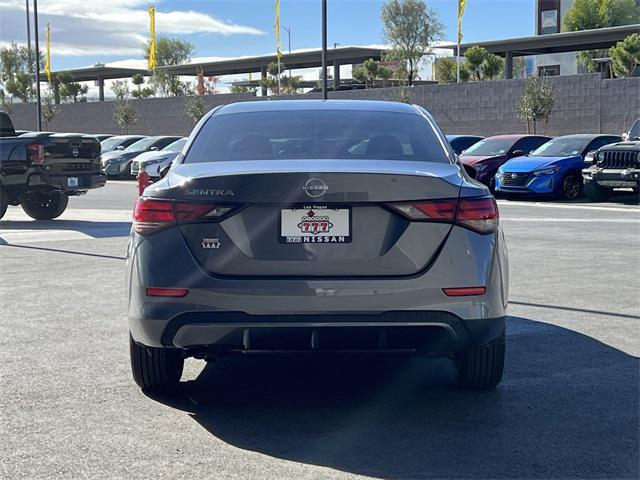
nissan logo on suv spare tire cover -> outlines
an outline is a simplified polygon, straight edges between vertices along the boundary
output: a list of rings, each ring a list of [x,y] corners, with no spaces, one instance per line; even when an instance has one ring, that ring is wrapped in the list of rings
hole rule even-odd
[[[316,198],[321,196],[325,194],[328,189],[328,187],[325,182],[320,179],[316,178],[310,178],[305,184],[302,188],[309,197]]]

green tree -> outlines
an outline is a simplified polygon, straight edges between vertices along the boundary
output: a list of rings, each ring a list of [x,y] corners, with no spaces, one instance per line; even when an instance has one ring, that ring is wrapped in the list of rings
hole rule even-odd
[[[469,71],[473,79],[479,81],[482,79],[483,71],[483,66],[488,54],[487,50],[481,47],[477,46],[471,46],[464,54],[465,62]]]
[[[200,96],[195,94],[185,97],[185,113],[187,117],[192,121],[194,125],[204,116],[205,112],[205,106]]]
[[[363,65],[357,65],[359,66],[354,66],[352,70],[352,78],[356,80],[361,83],[365,84],[365,88],[367,86],[368,78],[367,73]]]
[[[160,67],[170,65],[177,65],[188,63],[192,56],[194,51],[194,46],[190,42],[182,40],[178,38],[169,38],[165,36],[159,36],[156,40],[156,66]],[[168,74],[163,69],[159,68],[153,74],[151,81],[155,88],[162,96],[183,96],[189,93],[191,89],[189,84],[180,80],[178,76]],[[143,46],[144,58],[149,59],[150,44],[148,42]]]
[[[11,101],[11,98],[7,95],[6,94],[4,90],[0,90],[0,110],[10,114],[13,110],[13,105]]]
[[[135,98],[147,98],[153,95],[155,92],[153,88],[149,86],[143,86],[145,82],[145,79],[143,75],[139,73],[137,73],[132,76],[131,83],[137,87],[131,91],[131,95]]]
[[[441,84],[456,83],[457,79],[456,68],[456,59],[449,57],[442,57],[444,58],[439,58],[434,62],[435,76],[436,80]]]
[[[256,92],[256,88],[254,87],[248,86],[232,85],[230,88],[230,92],[233,93],[250,93],[255,94]]]
[[[483,70],[484,78],[487,79],[493,79],[499,76],[503,72],[504,66],[504,60],[500,57],[492,53],[488,53],[485,59]]]
[[[436,13],[428,8],[424,0],[389,0],[382,7],[381,17],[384,25],[384,38],[392,47],[391,57],[395,60],[406,62],[406,76],[407,82],[410,86],[417,76],[418,70],[423,57],[431,51],[430,47],[433,42],[442,38],[443,34],[443,26]]]
[[[18,46],[14,41],[11,45],[0,48],[0,82],[4,83],[4,88],[7,93],[15,97],[20,98],[23,102],[27,102],[35,96],[35,85],[33,73],[35,70],[35,55],[31,54],[31,65],[29,61],[28,49],[24,46]],[[43,62],[44,56],[41,52],[41,62]]]
[[[527,127],[527,131],[531,132],[531,123],[533,126],[533,133],[537,133],[537,122],[541,120],[545,121],[545,132],[549,117],[553,109],[554,103],[554,94],[550,85],[544,78],[536,77],[531,77],[528,80],[518,105],[518,110],[520,118],[526,121]]]
[[[297,80],[289,80],[288,77],[282,74],[286,68],[282,62],[280,65],[280,82],[278,82],[278,65],[275,61],[267,65],[267,77],[261,80],[261,85],[269,90],[271,94],[277,96],[283,93],[297,93],[301,80],[301,76],[293,77]]]
[[[84,102],[84,97],[88,92],[88,86],[74,81],[72,74],[68,72],[64,72],[58,75],[57,79],[60,85],[59,89],[61,97],[66,100],[73,99],[73,103],[78,103],[79,100]]]
[[[634,70],[636,65],[640,63],[640,34],[634,32],[634,34],[627,36],[623,41],[619,42],[608,50],[612,61],[612,69],[616,76],[621,77],[631,76]]]
[[[42,97],[41,110],[41,115],[47,129],[52,129],[52,123],[59,110],[58,106],[55,103],[54,97],[52,91]]]
[[[522,78],[526,78],[526,63],[523,57],[514,57],[513,60],[513,64],[512,68],[513,72],[513,78],[516,79]]]
[[[393,69],[387,66],[383,65],[379,65],[378,70],[378,76],[383,82],[383,87],[387,86],[386,85],[386,82],[392,78],[394,74],[394,73]]]
[[[640,23],[640,6],[636,0],[575,0],[571,7],[566,13],[563,19],[563,31],[576,31]],[[596,58],[606,56],[606,50],[590,50],[578,52],[578,62],[591,72],[595,72],[598,64],[592,60]]]
[[[114,81],[111,85],[111,90],[115,93],[116,99],[114,109],[114,117],[119,126],[121,127],[124,134],[128,134],[130,126],[134,125],[137,119],[137,113],[134,107],[130,103],[128,97],[130,93],[128,82],[126,81]]]
[[[281,76],[281,86],[285,94],[292,95],[300,93],[300,87],[302,80],[302,76],[292,76],[286,75],[288,76]]]

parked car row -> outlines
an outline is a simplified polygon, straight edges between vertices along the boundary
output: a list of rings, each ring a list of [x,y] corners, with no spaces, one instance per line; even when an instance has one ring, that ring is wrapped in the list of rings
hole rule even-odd
[[[584,194],[592,201],[602,201],[608,198],[614,188],[622,187],[638,189],[640,173],[640,121],[638,118],[623,141],[619,135],[599,134],[583,134],[567,135],[554,138],[540,135],[499,135],[486,138],[468,135],[448,135],[447,138],[465,169],[470,176],[489,187],[493,193],[506,196],[535,195],[545,195],[564,198],[569,200],[578,198]]]

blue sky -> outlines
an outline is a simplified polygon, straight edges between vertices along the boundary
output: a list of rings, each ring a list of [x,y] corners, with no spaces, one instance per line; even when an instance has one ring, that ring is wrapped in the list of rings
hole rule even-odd
[[[140,47],[146,37],[148,28],[146,10],[150,3],[138,0],[102,0],[92,3],[85,0],[40,0],[41,22],[41,39],[47,21],[51,21],[53,49],[52,61],[54,70],[90,65],[99,61],[104,63],[142,58]],[[195,57],[227,57],[265,54],[274,50],[273,26],[274,0],[166,0],[154,2],[158,12],[157,27],[159,33],[186,39],[195,44]],[[534,29],[534,0],[469,0],[464,22],[465,42],[531,35]],[[382,25],[380,14],[383,0],[328,0],[329,12],[329,44],[356,45],[383,44]],[[281,0],[281,24],[292,28],[292,49],[320,47],[320,0]],[[0,3],[0,43],[25,41],[24,0],[6,0]],[[456,0],[429,0],[428,5],[437,12],[446,27],[446,40],[455,40]],[[282,34],[283,50],[287,49],[287,34]]]

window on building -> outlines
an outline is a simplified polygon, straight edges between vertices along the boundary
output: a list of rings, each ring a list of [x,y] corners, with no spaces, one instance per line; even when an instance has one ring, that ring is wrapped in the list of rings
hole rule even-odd
[[[560,0],[538,0],[538,34],[540,35],[551,34],[560,32]]]
[[[560,74],[560,65],[548,65],[544,66],[539,66],[538,69],[538,77],[559,76]]]

